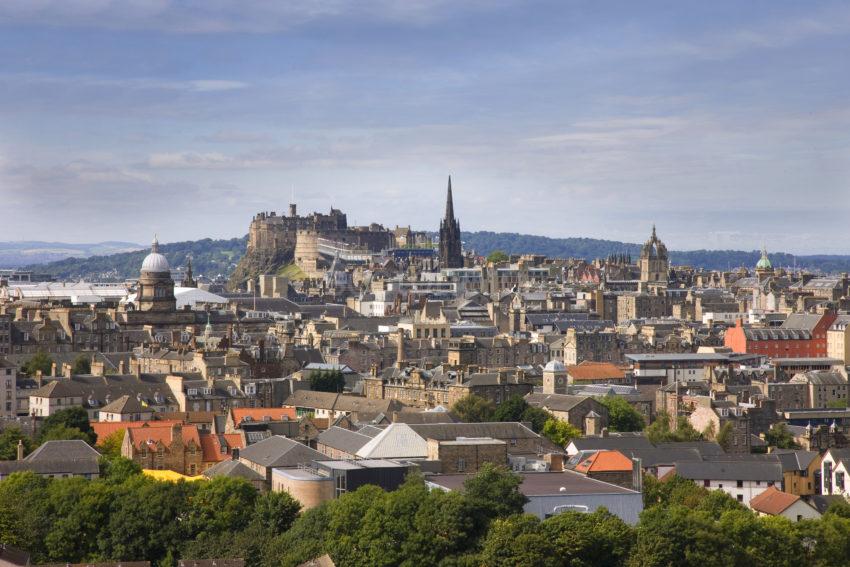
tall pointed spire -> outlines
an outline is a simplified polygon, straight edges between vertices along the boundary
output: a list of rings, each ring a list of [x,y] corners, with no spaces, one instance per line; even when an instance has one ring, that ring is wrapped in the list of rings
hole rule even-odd
[[[453,204],[452,188],[451,181],[451,177],[449,174],[448,181],[447,197],[446,206],[445,219],[451,220],[454,219]]]
[[[463,267],[464,263],[462,253],[461,232],[459,223],[454,215],[453,200],[451,181],[450,175],[448,181],[445,217],[440,224],[440,239],[439,254],[441,267],[446,268],[458,268]]]

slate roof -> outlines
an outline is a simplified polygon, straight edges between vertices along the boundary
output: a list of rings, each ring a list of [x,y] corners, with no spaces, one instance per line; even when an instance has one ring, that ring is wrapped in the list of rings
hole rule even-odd
[[[0,461],[0,477],[19,471],[32,471],[38,474],[45,475],[71,474],[78,475],[95,475],[99,473],[99,464],[100,454],[82,440],[60,440],[45,442],[32,453],[20,461]]]
[[[645,437],[641,435],[610,435],[606,437],[598,436],[585,437],[574,439],[569,443],[579,451],[602,450],[618,450],[622,452],[638,449],[655,449],[654,445]]]
[[[675,463],[676,472],[679,476],[692,480],[718,480],[767,481],[780,482],[782,478],[782,465],[777,461],[749,460],[740,460],[707,461],[695,462],[679,462]]]
[[[315,459],[324,459],[326,456],[305,445],[282,436],[272,436],[253,444],[240,451],[240,459],[248,460],[265,467],[296,467],[300,464],[308,463]]]
[[[220,476],[225,476],[235,478],[242,478],[251,481],[260,481],[265,479],[261,475],[246,465],[237,460],[224,460],[206,469],[202,474],[208,478],[214,478]]]
[[[799,471],[808,469],[813,460],[820,454],[816,451],[788,450],[777,449],[774,452],[777,456],[782,466],[783,472],[792,471]]]
[[[318,443],[350,454],[354,454],[373,438],[367,435],[336,426],[332,426],[319,434],[316,440]]]
[[[589,398],[585,396],[558,394],[528,393],[525,397],[526,402],[530,405],[538,407],[546,407],[553,411],[560,411],[567,412]]]

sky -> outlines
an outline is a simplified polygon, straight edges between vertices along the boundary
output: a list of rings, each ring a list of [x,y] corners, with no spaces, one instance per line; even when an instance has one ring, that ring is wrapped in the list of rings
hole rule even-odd
[[[243,236],[256,211],[285,211],[293,196],[301,212],[343,209],[351,224],[383,223],[436,231],[445,205],[446,176],[452,174],[455,210],[463,229],[644,242],[654,224],[670,249],[767,249],[795,253],[850,253],[850,96],[850,5],[845,2],[722,1],[696,2],[449,0],[327,0],[230,2],[222,0],[2,0],[0,10],[0,240],[106,241],[149,242],[156,232],[162,242]]]

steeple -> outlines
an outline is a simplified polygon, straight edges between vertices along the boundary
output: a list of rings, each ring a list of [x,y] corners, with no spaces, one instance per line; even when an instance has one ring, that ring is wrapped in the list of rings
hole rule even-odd
[[[158,238],[156,234],[155,234],[151,247],[151,253],[158,253],[159,251],[158,249],[159,245]]]
[[[445,217],[440,224],[440,239],[439,252],[440,264],[442,268],[461,268],[464,264],[462,252],[461,233],[459,222],[454,215],[451,177],[449,176],[448,183],[446,205]]]
[[[454,219],[453,205],[452,188],[451,181],[451,177],[449,174],[448,180],[447,199],[446,204],[445,219],[450,220]]]

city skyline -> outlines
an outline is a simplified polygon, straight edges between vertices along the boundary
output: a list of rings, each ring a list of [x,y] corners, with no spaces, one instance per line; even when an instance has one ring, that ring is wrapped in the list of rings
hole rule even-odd
[[[464,230],[598,238],[641,243],[654,222],[672,250],[767,248],[797,254],[850,253],[839,222],[850,213],[846,135],[850,110],[845,100],[850,9],[840,4],[726,3],[659,10],[619,3],[602,6],[585,3],[520,3],[365,2],[352,9],[333,2],[232,9],[218,4],[188,11],[172,3],[11,2],[0,5],[0,48],[8,64],[0,78],[0,198],[14,214],[0,231],[0,240],[44,240],[68,242],[119,240],[147,243],[155,231],[166,241],[243,236],[250,216],[263,209],[284,212],[293,192],[300,211],[346,210],[351,224],[380,223],[433,231],[439,228],[447,174],[453,175],[455,210]]]

